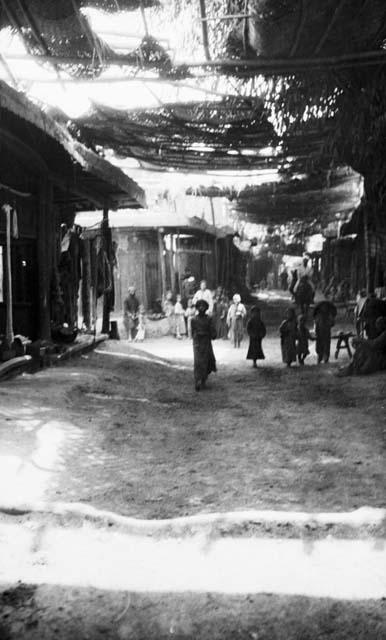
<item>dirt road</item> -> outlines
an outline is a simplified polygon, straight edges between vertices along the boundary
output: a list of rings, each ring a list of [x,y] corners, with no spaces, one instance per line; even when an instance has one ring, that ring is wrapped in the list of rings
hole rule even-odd
[[[270,336],[265,342],[266,360],[256,372],[245,359],[245,348],[236,352],[225,341],[215,345],[220,371],[211,377],[207,391],[197,393],[193,390],[191,344],[167,338],[132,347],[123,342],[108,342],[98,352],[58,367],[3,383],[0,387],[0,504],[75,502],[137,518],[161,518],[252,509],[287,510],[293,512],[348,511],[365,506],[386,507],[385,422],[384,375],[361,378],[336,378],[336,363],[318,367],[313,356],[304,369],[287,370],[281,366],[278,341]],[[250,638],[259,640],[297,638],[384,638],[386,628],[384,601],[371,599],[354,603],[292,595],[271,597],[258,592],[250,596],[194,594],[150,595],[94,588],[86,586],[37,585],[27,581],[21,567],[19,586],[15,586],[17,571],[6,585],[6,571],[1,577],[0,638],[17,638]],[[59,523],[5,515],[1,521],[0,542],[9,537],[17,540],[12,527],[36,531],[34,564],[48,562],[38,532]],[[239,536],[298,537],[299,532],[266,526],[255,531],[235,531]],[[322,536],[348,537],[331,527]],[[369,528],[354,534],[372,540]],[[384,547],[384,528],[375,533]],[[63,521],[64,530],[74,523]]]

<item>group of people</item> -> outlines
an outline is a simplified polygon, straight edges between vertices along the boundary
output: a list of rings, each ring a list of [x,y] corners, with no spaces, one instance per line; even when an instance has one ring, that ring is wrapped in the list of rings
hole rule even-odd
[[[170,330],[179,339],[186,335],[193,340],[195,386],[198,391],[203,388],[210,373],[216,370],[216,362],[211,341],[216,338],[230,339],[235,348],[240,348],[246,329],[249,340],[247,359],[252,360],[253,368],[257,368],[257,361],[265,359],[262,342],[266,334],[266,327],[262,319],[259,307],[255,305],[250,308],[249,316],[239,294],[235,294],[230,302],[221,288],[212,293],[207,287],[206,282],[202,281],[199,288],[184,304],[181,295],[177,295],[175,302],[170,291],[164,302],[164,312],[170,323]],[[303,313],[297,315],[296,306],[289,307],[279,328],[282,361],[288,367],[297,362],[300,366],[304,366],[306,358],[310,354],[309,345],[314,340],[318,363],[329,362],[331,345],[331,333],[337,314],[337,309],[334,303],[326,299],[317,303],[313,308],[314,330],[312,334],[307,325],[307,315]],[[375,300],[369,297],[365,307],[362,298],[358,304],[356,324],[362,321],[367,337],[359,334],[353,341],[355,352],[349,365],[340,370],[340,375],[365,374],[386,368],[386,313],[381,315]],[[130,287],[124,303],[124,324],[129,341],[140,341],[144,339],[145,327],[145,311],[136,296],[134,287]]]
[[[220,286],[213,292],[208,288],[206,281],[202,280],[198,289],[193,295],[184,300],[182,296],[178,293],[174,301],[172,291],[167,292],[163,305],[163,312],[169,323],[169,333],[180,339],[186,336],[192,339],[192,320],[198,313],[198,302],[205,301],[208,306],[206,313],[212,318],[214,328],[218,339],[230,339],[235,347],[239,347],[244,335],[247,312],[239,294],[235,294],[231,301]]]
[[[307,320],[306,315],[301,314],[297,317],[295,308],[292,307],[288,308],[284,319],[279,328],[281,342],[282,360],[289,368],[294,362],[298,361],[299,365],[303,366],[306,358],[310,353],[309,348],[309,342],[315,340],[316,344],[316,352],[319,364],[323,362],[327,363],[330,357],[331,341],[331,330],[335,323],[335,319],[337,314],[337,310],[334,304],[327,300],[323,300],[316,305],[313,312],[313,316],[315,333],[312,335],[306,324]]]

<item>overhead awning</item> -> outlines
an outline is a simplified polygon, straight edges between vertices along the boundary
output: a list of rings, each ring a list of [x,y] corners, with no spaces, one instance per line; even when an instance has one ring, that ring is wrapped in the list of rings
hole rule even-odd
[[[139,208],[145,206],[145,194],[138,184],[123,172],[73,137],[64,124],[56,122],[23,94],[14,90],[5,83],[0,80],[0,139],[2,143],[19,153],[21,157],[28,155],[33,156],[35,162],[30,162],[30,171],[38,173],[46,173],[52,179],[54,186],[54,198],[56,202],[71,204],[78,210],[102,208],[107,207],[113,209],[124,208]]]

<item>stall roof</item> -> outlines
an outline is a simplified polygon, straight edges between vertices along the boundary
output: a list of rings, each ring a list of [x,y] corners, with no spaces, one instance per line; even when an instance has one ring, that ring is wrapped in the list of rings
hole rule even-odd
[[[145,206],[145,195],[142,188],[122,171],[73,138],[65,126],[55,121],[22,93],[15,90],[0,80],[0,112],[1,118],[0,139],[8,142],[23,154],[23,146],[28,156],[28,147],[36,162],[31,163],[32,169],[49,173],[53,180],[55,187],[55,201],[71,202],[77,210],[108,207],[114,209],[122,207],[137,208]]]
[[[228,227],[218,228],[209,224],[204,220],[196,216],[189,216],[176,212],[167,213],[163,212],[146,211],[141,213],[130,211],[121,210],[121,211],[112,212],[109,217],[110,227],[131,230],[139,230],[162,229],[166,232],[173,233],[180,231],[185,233],[190,232],[200,232],[219,237],[223,237],[233,233],[232,229]],[[102,220],[102,212],[82,212],[77,215],[76,223],[87,229],[97,228]]]

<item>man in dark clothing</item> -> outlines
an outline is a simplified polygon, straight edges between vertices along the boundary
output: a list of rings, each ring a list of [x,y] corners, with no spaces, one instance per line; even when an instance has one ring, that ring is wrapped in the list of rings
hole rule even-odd
[[[128,295],[124,301],[124,316],[123,320],[126,331],[127,339],[130,341],[134,340],[137,332],[138,322],[138,318],[139,302],[135,294],[135,288],[132,286],[128,288]]]
[[[315,307],[313,315],[315,325],[316,347],[316,351],[318,358],[318,363],[324,362],[326,363],[329,361],[331,340],[331,328],[333,327],[337,313],[337,309],[333,303],[327,300],[321,300]]]
[[[194,363],[194,371],[195,389],[198,391],[203,388],[210,373],[216,371],[216,362],[211,341],[216,338],[216,331],[211,317],[206,315],[209,307],[208,303],[204,300],[198,300],[196,304],[196,309],[198,313],[192,320],[191,324],[193,341]]]
[[[349,365],[339,371],[338,375],[362,375],[374,373],[386,369],[386,317],[378,317],[375,324],[376,337],[370,339],[358,338],[354,338],[353,345],[356,349],[353,359]]]

